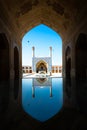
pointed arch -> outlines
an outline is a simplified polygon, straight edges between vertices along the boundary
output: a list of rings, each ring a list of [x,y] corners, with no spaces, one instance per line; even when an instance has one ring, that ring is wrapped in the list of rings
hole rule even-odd
[[[47,63],[43,60],[39,60],[41,61],[37,62],[36,67],[36,71],[37,73],[43,71],[45,73],[47,73]]]

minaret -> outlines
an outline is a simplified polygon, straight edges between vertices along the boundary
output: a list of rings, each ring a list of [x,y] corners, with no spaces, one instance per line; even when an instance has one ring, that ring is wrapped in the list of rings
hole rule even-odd
[[[35,47],[33,45],[32,50],[32,71],[34,74],[35,67],[34,69],[34,65],[35,53]]]
[[[52,47],[50,47],[50,56],[52,59]]]
[[[50,45],[50,55],[51,59],[50,64],[50,70],[49,68],[50,72],[50,75],[52,75],[52,47]]]
[[[32,57],[35,57],[35,47],[33,45],[32,50]]]

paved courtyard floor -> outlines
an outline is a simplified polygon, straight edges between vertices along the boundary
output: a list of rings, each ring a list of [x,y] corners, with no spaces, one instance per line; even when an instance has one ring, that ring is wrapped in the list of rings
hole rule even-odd
[[[25,73],[27,74],[23,74],[23,78],[40,78],[53,77],[62,77],[62,74],[60,73],[52,73],[52,75],[46,74],[42,74],[34,73],[36,74],[29,73]]]

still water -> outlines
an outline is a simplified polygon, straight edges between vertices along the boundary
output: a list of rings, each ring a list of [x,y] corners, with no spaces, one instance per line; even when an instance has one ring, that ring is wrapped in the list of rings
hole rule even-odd
[[[55,115],[61,110],[63,103],[63,82],[62,78],[30,78],[26,79],[22,79],[22,106],[25,112],[32,117],[37,120],[41,122],[43,122],[51,118]]]

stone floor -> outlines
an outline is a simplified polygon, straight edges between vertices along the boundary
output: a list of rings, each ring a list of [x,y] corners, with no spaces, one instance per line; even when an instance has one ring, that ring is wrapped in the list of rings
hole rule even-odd
[[[42,76],[46,77],[62,77],[62,74],[60,73],[52,73],[52,75],[51,76],[48,74],[37,74],[39,73],[34,74],[30,73],[32,74],[28,73],[24,73],[26,74],[23,74],[23,78],[38,78]]]

